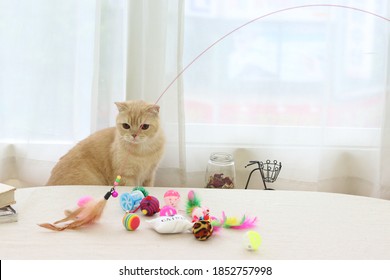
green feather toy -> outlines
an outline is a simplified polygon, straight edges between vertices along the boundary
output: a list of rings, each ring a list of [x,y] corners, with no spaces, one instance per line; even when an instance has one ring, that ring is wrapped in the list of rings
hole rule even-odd
[[[201,207],[201,202],[199,198],[192,189],[188,194],[188,199],[186,205],[186,213],[189,215],[191,215],[195,207]]]

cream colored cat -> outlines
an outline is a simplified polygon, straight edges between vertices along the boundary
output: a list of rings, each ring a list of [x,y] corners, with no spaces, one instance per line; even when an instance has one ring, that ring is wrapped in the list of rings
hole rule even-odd
[[[154,182],[155,173],[164,151],[165,139],[163,132],[160,126],[159,115],[159,106],[147,103],[143,101],[127,101],[115,103],[119,112],[116,119],[116,127],[109,128],[96,132],[79,143],[64,156],[59,161],[53,169],[47,185],[112,185],[118,174],[122,177],[120,185],[135,186],[153,186]]]

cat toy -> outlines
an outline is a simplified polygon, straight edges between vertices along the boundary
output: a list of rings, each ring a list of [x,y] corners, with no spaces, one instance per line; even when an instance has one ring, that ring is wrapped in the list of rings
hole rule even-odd
[[[147,190],[145,188],[141,187],[136,187],[129,193],[125,193],[121,194],[120,198],[120,202],[119,200],[121,206],[124,211],[128,211],[130,212],[138,208],[143,198],[145,198],[149,194]]]
[[[193,223],[192,232],[195,238],[200,241],[204,241],[209,239],[212,235],[214,230],[214,228],[212,224],[209,220],[199,220]]]
[[[210,212],[209,208],[201,205],[201,200],[192,189],[188,194],[188,198],[187,202],[186,209],[187,214],[191,216],[193,224],[192,228],[192,232],[195,238],[200,241],[204,241],[209,239],[212,235],[214,231],[213,225],[211,221]]]
[[[177,210],[173,207],[169,205],[167,205],[163,206],[160,210],[160,216],[173,216],[177,214]]]
[[[66,210],[65,215],[66,217],[51,224],[47,223],[37,224],[41,227],[55,231],[62,231],[66,229],[76,229],[85,225],[91,224],[97,221],[101,216],[105,206],[108,200],[111,196],[115,198],[118,194],[115,187],[119,185],[121,178],[120,176],[117,176],[113,186],[104,196],[102,200],[96,201],[89,198],[82,198],[78,203],[78,208],[73,211]],[[69,221],[72,221],[63,225],[59,225]]]
[[[213,226],[218,228],[235,229],[247,229],[255,227],[256,221],[257,221],[257,217],[252,218],[248,218],[245,214],[239,219],[236,217],[227,217],[225,213],[226,212],[222,212],[222,217],[221,219],[217,219],[213,218],[211,222]]]
[[[135,230],[139,227],[140,223],[140,219],[138,215],[133,213],[126,213],[123,217],[122,219],[122,223],[126,230],[130,231],[134,231]]]
[[[164,195],[164,200],[165,204],[160,210],[160,216],[173,216],[177,214],[179,210],[178,209],[180,201],[180,195],[178,191],[170,189],[171,190],[166,191]]]
[[[165,192],[164,197],[164,201],[166,205],[171,206],[175,208],[177,208],[180,201],[180,196],[179,192],[178,192],[174,190],[169,190]]]
[[[147,216],[151,216],[160,211],[158,198],[148,195],[148,192],[142,187],[135,187],[131,193],[125,193],[120,196],[120,203],[123,210],[130,213],[135,213],[140,209],[143,214]]]
[[[186,206],[186,213],[191,216],[193,220],[191,221],[195,222],[201,220],[208,220],[210,219],[209,212],[210,212],[208,207],[201,206],[201,201],[194,191],[192,189],[188,194],[188,198]]]
[[[153,196],[146,196],[141,202],[139,208],[140,208],[142,213],[147,216],[152,216],[160,211],[159,204],[159,202],[157,198]],[[135,209],[134,213],[136,211]]]
[[[255,231],[251,230],[244,234],[243,240],[243,244],[246,249],[251,251],[255,251],[258,250],[258,249],[262,243],[262,239],[259,233]]]
[[[188,232],[192,229],[193,225],[194,224],[187,220],[187,218],[181,215],[176,215],[172,216],[161,216],[152,220],[147,220],[146,222],[150,224],[155,231],[162,234],[170,234]]]

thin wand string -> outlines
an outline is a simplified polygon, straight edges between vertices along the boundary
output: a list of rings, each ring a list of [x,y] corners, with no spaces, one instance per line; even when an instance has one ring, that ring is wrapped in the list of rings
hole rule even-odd
[[[378,18],[389,22],[390,18],[365,10],[358,8],[350,6],[334,4],[309,4],[307,5],[294,6],[274,11],[268,13],[255,18],[241,25],[227,33],[214,42],[201,52],[180,71],[177,75],[167,86],[158,97],[154,104],[156,106],[161,99],[168,91],[171,87],[187,70],[189,68],[199,59],[207,52],[226,38],[235,32],[261,19],[280,13],[284,12],[303,8],[322,7],[338,8],[347,9],[368,14]],[[137,136],[141,130],[141,126],[137,132],[136,136]],[[146,118],[143,124],[147,122]]]
[[[165,89],[156,100],[155,106],[170,88],[182,75],[186,70],[190,67],[201,57],[212,48],[227,37],[239,30],[259,20],[275,14],[281,13],[287,11],[304,8],[317,7],[330,7],[343,8],[365,13],[366,13],[384,20],[390,21],[390,19],[375,13],[361,9],[349,6],[332,4],[308,4],[310,5],[305,5],[289,7],[287,8],[274,11],[258,17],[251,20],[234,29],[221,37],[205,49],[200,53],[184,68],[180,71],[177,75],[168,85]]]

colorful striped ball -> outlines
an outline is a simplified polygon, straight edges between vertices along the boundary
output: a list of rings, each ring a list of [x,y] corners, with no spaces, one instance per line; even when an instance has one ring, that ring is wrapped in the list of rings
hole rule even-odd
[[[122,223],[125,228],[129,231],[133,231],[137,229],[138,228],[140,224],[140,220],[139,216],[133,213],[126,213],[122,219]]]

